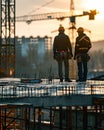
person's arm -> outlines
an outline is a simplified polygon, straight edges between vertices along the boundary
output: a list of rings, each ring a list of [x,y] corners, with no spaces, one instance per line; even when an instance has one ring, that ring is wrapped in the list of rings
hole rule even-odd
[[[89,45],[88,49],[90,49],[92,46],[90,38],[88,36],[89,41]]]
[[[69,36],[67,40],[68,40],[68,48],[70,51],[71,56],[73,56],[72,49],[72,47]]]
[[[56,37],[54,38],[53,47],[53,57],[55,60],[56,48]]]
[[[79,47],[78,40],[76,37],[75,48],[74,55],[74,59],[76,59],[76,57],[78,50]]]

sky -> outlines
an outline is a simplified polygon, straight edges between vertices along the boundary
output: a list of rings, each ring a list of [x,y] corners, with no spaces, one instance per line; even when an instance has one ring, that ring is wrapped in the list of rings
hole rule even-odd
[[[73,0],[75,11],[74,9],[74,14],[81,14],[84,12],[82,11],[87,11],[96,9],[99,13],[95,16],[95,20],[89,20],[89,18],[88,16],[78,17],[76,19],[76,26],[77,28],[81,26],[82,27],[86,29],[91,31],[91,33],[90,33],[86,31],[85,33],[90,37],[92,41],[104,40],[104,1],[102,0]],[[70,12],[70,0],[16,0],[16,17],[18,16],[31,15],[36,14],[40,14],[56,12]],[[23,22],[16,22],[16,36],[22,37],[20,36],[25,36],[27,37],[32,36],[36,37],[37,36],[42,36],[40,37],[49,36],[54,37],[58,32],[51,33],[52,31],[57,30],[60,24],[61,24],[66,28],[70,27],[70,22],[68,18],[63,21],[53,20],[49,20],[35,21],[28,25],[27,23]],[[71,36],[71,32],[70,32],[67,30],[64,32],[70,36]],[[76,30],[75,32],[75,38],[77,35]]]

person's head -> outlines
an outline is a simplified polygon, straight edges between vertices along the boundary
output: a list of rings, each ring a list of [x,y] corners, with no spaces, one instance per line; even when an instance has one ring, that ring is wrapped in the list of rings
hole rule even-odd
[[[63,33],[65,30],[63,26],[61,24],[58,30],[60,34],[61,31]]]
[[[83,27],[79,27],[77,30],[77,31],[79,35],[84,33],[84,31]]]

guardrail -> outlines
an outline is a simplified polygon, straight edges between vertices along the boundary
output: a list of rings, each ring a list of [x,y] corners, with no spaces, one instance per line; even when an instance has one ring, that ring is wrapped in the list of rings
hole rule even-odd
[[[3,85],[1,83],[0,88],[0,97],[1,99],[6,98],[13,98],[30,97],[34,97],[55,96],[66,96],[78,94],[81,95],[90,95],[95,94],[95,95],[99,94],[103,95],[104,93],[104,82],[94,82],[78,83],[72,83],[74,82],[67,84],[39,84],[41,85],[37,84],[15,84],[15,83]]]

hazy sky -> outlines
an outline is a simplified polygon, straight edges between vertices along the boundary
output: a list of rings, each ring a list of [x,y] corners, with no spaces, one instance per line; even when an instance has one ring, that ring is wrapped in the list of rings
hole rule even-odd
[[[91,30],[91,34],[90,35],[87,31],[86,33],[90,36],[92,41],[100,40],[104,40],[104,2],[103,0],[72,0],[74,1],[74,5],[76,12],[74,12],[80,14],[87,10],[96,9],[100,12],[99,13],[95,18],[95,20],[89,20],[88,16],[81,17],[77,17],[76,20],[76,27],[82,26],[83,27],[89,30]],[[56,12],[70,11],[70,0],[16,0],[16,16],[28,15],[35,14],[40,14]],[[52,20],[36,21],[28,25],[28,24],[21,22],[22,23],[18,22],[16,24],[16,35],[19,36],[47,36],[45,35],[54,37],[57,33],[51,33],[51,31],[56,30],[59,26],[61,24],[66,28],[70,27],[69,23],[69,19],[65,19],[65,20],[61,22],[56,20]],[[66,33],[69,33],[67,30]],[[75,32],[75,36],[77,35]]]

